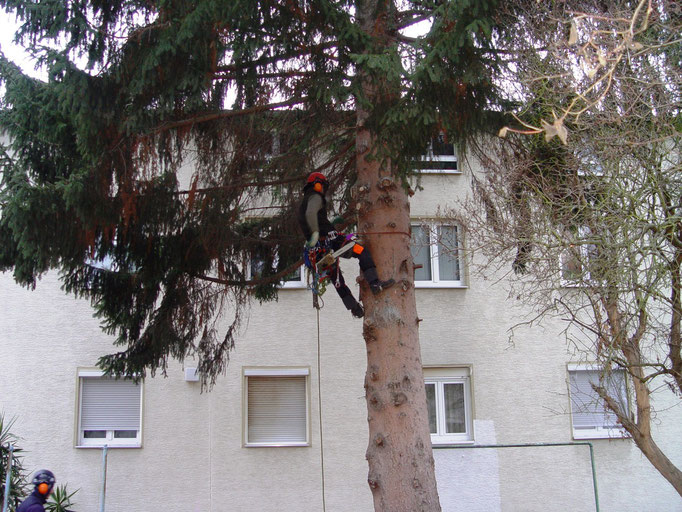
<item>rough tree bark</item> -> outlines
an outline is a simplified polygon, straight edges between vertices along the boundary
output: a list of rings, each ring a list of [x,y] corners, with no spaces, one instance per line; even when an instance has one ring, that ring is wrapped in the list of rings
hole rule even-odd
[[[389,169],[359,155],[358,164],[358,187],[361,205],[372,205],[360,209],[359,226],[363,238],[372,252],[381,278],[393,277],[398,283],[375,297],[364,283],[361,292],[366,311],[363,332],[366,344],[368,365],[365,382],[369,429],[369,444],[366,455],[369,465],[368,483],[373,494],[375,510],[397,512],[440,511],[430,437],[418,331],[412,260],[409,244],[409,205],[406,192],[393,180]],[[360,147],[370,147],[371,134],[366,130],[360,130],[357,137]]]
[[[410,218],[408,197],[398,178],[392,172],[390,161],[376,157],[377,138],[365,124],[369,114],[358,103],[357,110],[357,162],[358,180],[355,188],[360,235],[372,252],[381,279],[395,278],[396,285],[374,297],[366,283],[362,284],[361,295],[366,311],[363,328],[368,364],[365,382],[369,429],[369,443],[366,455],[369,466],[368,483],[373,495],[375,512],[440,512],[440,508],[428,422],[428,416],[420,350],[414,283],[414,272],[410,246]],[[391,3],[384,0],[358,2],[357,16],[362,28],[378,41],[378,46],[391,39],[385,27]],[[372,103],[387,101],[388,84],[379,84],[363,78],[364,97]]]

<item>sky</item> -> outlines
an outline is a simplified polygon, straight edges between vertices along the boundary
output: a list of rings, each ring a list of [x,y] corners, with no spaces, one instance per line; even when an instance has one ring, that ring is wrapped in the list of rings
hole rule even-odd
[[[0,49],[5,56],[7,58],[19,65],[26,74],[35,78],[47,79],[46,72],[35,69],[35,62],[24,50],[21,46],[17,45],[13,42],[14,37],[19,24],[13,14],[9,14],[0,8]],[[403,34],[413,37],[417,37],[424,34],[429,30],[430,22],[422,22],[405,30]]]
[[[5,12],[0,9],[0,49],[5,56],[7,58],[19,65],[23,69],[25,73],[31,76],[45,78],[45,74],[35,70],[35,63],[21,46],[14,44],[13,39],[17,29],[18,25],[14,16]]]

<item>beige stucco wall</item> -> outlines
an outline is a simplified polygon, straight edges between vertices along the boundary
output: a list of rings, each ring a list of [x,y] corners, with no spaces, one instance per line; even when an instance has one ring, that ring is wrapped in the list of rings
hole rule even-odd
[[[308,512],[323,511],[322,477],[324,472],[324,502],[328,512],[371,512],[371,496],[366,484],[367,465],[364,457],[367,433],[364,393],[365,352],[361,321],[351,318],[330,288],[318,322],[307,290],[282,290],[278,302],[254,306],[226,371],[211,392],[201,393],[198,384],[184,381],[181,364],[172,362],[167,375],[144,380],[143,448],[109,450],[106,510],[112,512],[157,510],[201,512],[282,510]],[[504,283],[473,277],[464,289],[419,289],[417,295],[423,360],[425,365],[472,365],[475,443],[479,444],[571,442],[566,366],[572,359],[557,324],[518,330],[512,346],[508,330],[525,312],[508,299]],[[74,448],[76,368],[93,366],[99,356],[111,350],[111,339],[101,333],[88,303],[62,294],[55,274],[48,274],[33,292],[15,286],[8,274],[0,275],[0,410],[18,419],[14,431],[21,436],[27,468],[53,468],[59,481],[78,491],[77,511],[98,511],[102,450]],[[443,511],[499,511],[594,510],[589,450],[586,446],[462,450],[436,450],[435,455]],[[242,368],[252,366],[301,366],[310,368],[311,446],[291,448],[243,448],[242,443]],[[594,440],[601,511],[682,511],[682,501],[628,440]],[[437,206],[456,206],[455,198],[468,182],[467,173],[455,176],[428,176],[421,182],[425,190],[413,197],[411,214],[417,218],[434,216]],[[675,463],[682,466],[682,411],[675,398],[662,392],[657,398],[660,409],[654,435]],[[357,273],[354,260],[342,262],[350,283]],[[318,406],[318,381],[322,391],[322,413]],[[322,419],[323,451],[320,442],[320,415]]]

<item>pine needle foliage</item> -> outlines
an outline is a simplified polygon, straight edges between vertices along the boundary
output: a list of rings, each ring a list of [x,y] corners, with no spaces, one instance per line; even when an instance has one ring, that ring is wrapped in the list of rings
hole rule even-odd
[[[388,27],[381,39],[359,28],[354,13],[369,4],[363,0],[198,0],[38,1],[0,0],[0,6],[21,20],[17,40],[42,60],[47,71],[47,80],[32,79],[5,57],[0,55],[0,79],[5,90],[0,123],[9,140],[2,163],[0,237],[0,270],[11,270],[18,283],[32,288],[45,271],[59,269],[65,291],[90,299],[105,331],[114,335],[122,351],[102,357],[100,365],[114,374],[132,376],[165,371],[169,358],[196,357],[206,385],[224,370],[251,297],[274,300],[280,278],[290,273],[299,259],[301,240],[295,225],[294,207],[306,174],[317,169],[327,174],[343,209],[348,208],[355,170],[356,107],[360,106],[371,115],[362,122],[376,134],[375,159],[389,159],[404,180],[433,137],[441,133],[461,147],[480,131],[500,129],[494,118],[506,105],[495,82],[502,63],[494,47],[512,33],[513,8],[499,9],[497,1],[440,0],[379,2],[375,21]],[[406,28],[423,19],[433,22],[428,33],[417,38],[403,35]],[[252,280],[245,262],[257,257],[265,262],[258,277]],[[368,82],[386,93],[366,95]]]

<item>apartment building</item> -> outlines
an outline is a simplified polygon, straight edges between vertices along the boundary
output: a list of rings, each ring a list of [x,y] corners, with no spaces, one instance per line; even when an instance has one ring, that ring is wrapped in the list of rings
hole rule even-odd
[[[98,357],[115,349],[110,338],[102,332],[88,302],[63,294],[56,273],[49,273],[31,291],[18,287],[8,274],[0,275],[0,408],[7,417],[16,417],[14,431],[20,437],[27,469],[50,468],[75,494],[76,511],[100,510],[102,500],[108,512],[165,510],[170,512],[277,511],[316,512],[369,512],[374,509],[366,478],[367,417],[363,386],[366,363],[361,321],[351,317],[331,289],[323,296],[324,306],[317,315],[303,274],[283,284],[277,303],[253,304],[227,369],[212,390],[202,392],[190,361],[172,363],[165,375],[151,376],[138,383],[105,379],[96,367]],[[421,189],[412,199],[414,258],[421,267],[415,274],[422,354],[441,506],[445,512],[616,511],[682,511],[682,500],[600,407],[589,385],[595,371],[584,354],[577,354],[566,344],[561,321],[517,329],[511,344],[508,330],[531,313],[523,304],[509,297],[505,275],[482,277],[472,271],[472,261],[464,257],[468,244],[460,225],[437,217],[467,194],[475,159],[458,159],[448,147],[437,150],[421,173]],[[675,464],[682,465],[682,412],[678,397],[663,389],[653,397],[657,411],[654,438]],[[341,262],[348,282],[354,282],[358,264],[353,260]],[[623,400],[628,400],[628,379],[622,379]]]

